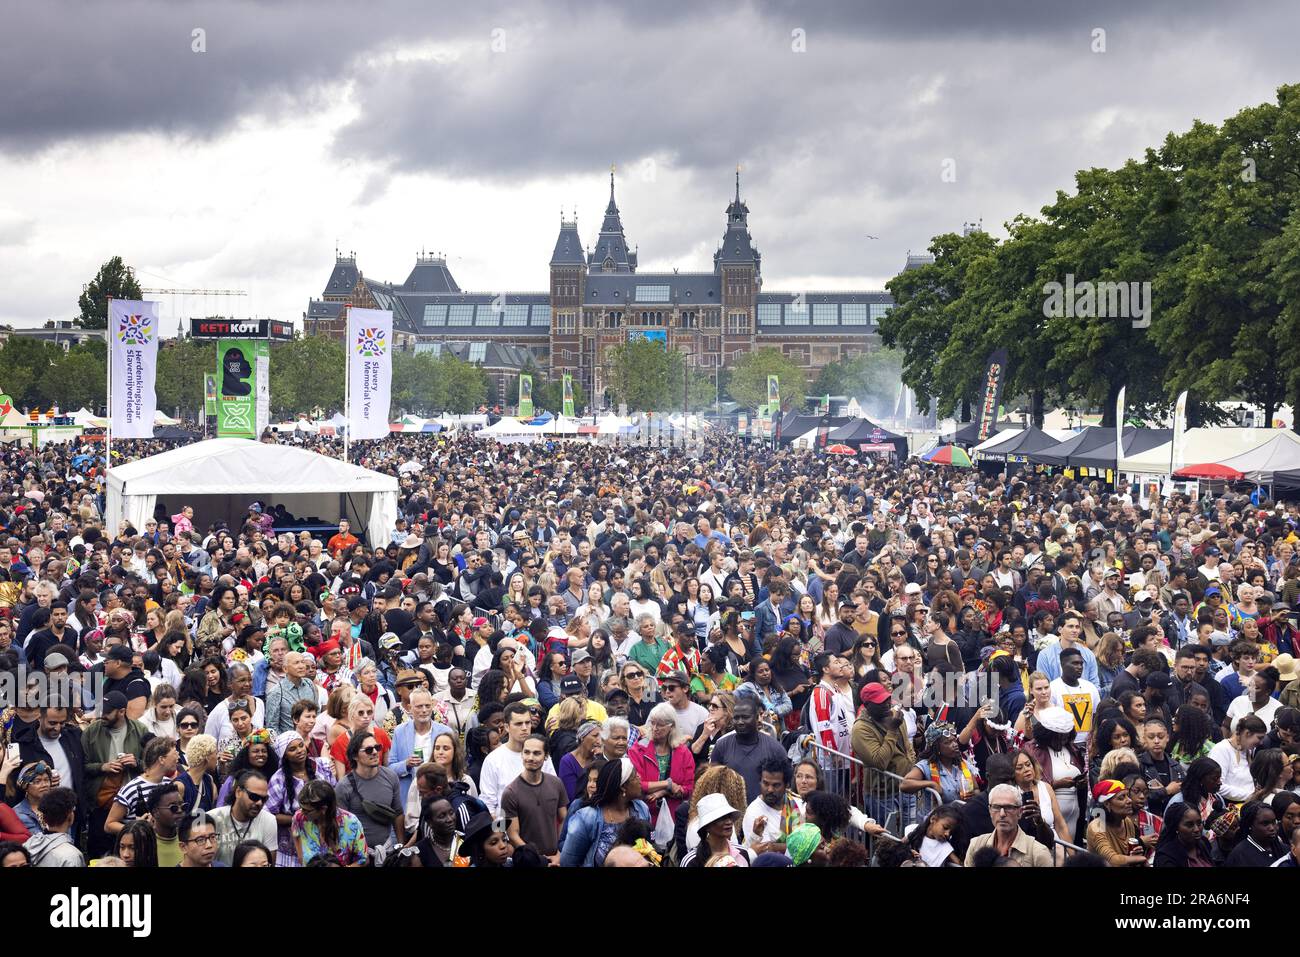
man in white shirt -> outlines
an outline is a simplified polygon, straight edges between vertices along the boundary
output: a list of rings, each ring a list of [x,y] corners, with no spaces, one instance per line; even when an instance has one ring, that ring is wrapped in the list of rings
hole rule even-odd
[[[661,697],[674,707],[677,727],[679,734],[693,739],[697,730],[708,717],[708,711],[690,699],[689,692],[689,679],[679,670],[658,678]]]
[[[479,784],[480,798],[494,816],[498,814],[502,793],[523,771],[523,760],[522,755],[524,743],[532,732],[532,715],[529,707],[521,702],[514,702],[505,708],[505,721],[508,738],[503,744],[491,752],[485,760],[481,770]],[[556,773],[551,760],[548,756],[542,767],[543,773],[552,775]]]
[[[1052,705],[1064,708],[1074,722],[1077,744],[1084,745],[1093,731],[1096,709],[1100,702],[1100,695],[1096,686],[1083,677],[1083,657],[1080,649],[1072,647],[1061,650],[1060,656],[1061,677],[1053,679],[1049,685]]]
[[[742,830],[744,845],[758,853],[769,851],[784,853],[786,839],[792,829],[802,823],[805,803],[789,789],[792,773],[789,762],[775,759],[760,766],[760,794],[747,807],[743,817]]]
[[[1256,672],[1243,683],[1248,690],[1231,701],[1226,712],[1227,735],[1234,733],[1241,718],[1249,714],[1254,714],[1263,721],[1266,727],[1272,727],[1274,717],[1283,706],[1281,701],[1272,697],[1275,683],[1267,672],[1271,669],[1266,669],[1262,672]]]
[[[1216,581],[1220,580],[1220,574],[1218,566],[1220,562],[1221,552],[1217,546],[1211,546],[1204,551],[1205,559],[1204,563],[1198,568],[1198,573],[1210,581]]]

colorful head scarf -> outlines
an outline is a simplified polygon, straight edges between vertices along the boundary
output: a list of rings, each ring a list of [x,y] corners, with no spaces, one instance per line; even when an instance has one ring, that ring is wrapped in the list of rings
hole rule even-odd
[[[1098,782],[1094,787],[1092,793],[1094,801],[1098,804],[1103,805],[1127,790],[1122,782],[1112,779],[1107,779]]]
[[[42,774],[52,774],[53,768],[42,760],[33,763],[23,768],[18,777],[18,786],[25,790],[34,780],[38,776]]]
[[[273,746],[273,740],[271,731],[265,728],[260,728],[253,730],[245,740],[245,748],[258,744]]]
[[[816,824],[804,823],[795,828],[786,839],[786,851],[796,868],[807,862],[823,840],[820,828]]]

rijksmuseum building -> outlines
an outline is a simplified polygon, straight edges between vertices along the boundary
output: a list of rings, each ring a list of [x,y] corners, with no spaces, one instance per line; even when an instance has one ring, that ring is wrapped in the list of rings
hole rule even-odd
[[[576,222],[563,219],[549,262],[549,290],[534,292],[480,293],[462,291],[442,257],[420,255],[403,284],[378,282],[359,271],[355,255],[339,256],[321,297],[311,301],[304,317],[304,331],[343,338],[345,304],[393,311],[396,346],[417,351],[448,351],[485,367],[495,392],[488,401],[504,405],[509,382],[529,360],[552,380],[570,371],[596,405],[602,405],[611,348],[634,338],[645,337],[686,353],[688,362],[709,375],[756,348],[775,347],[807,372],[810,383],[825,364],[879,347],[875,327],[893,303],[885,291],[842,292],[774,291],[763,289],[762,260],[749,231],[748,206],[740,197],[739,175],[711,272],[638,273],[638,254],[628,243],[614,193],[614,176],[611,171],[609,200],[594,247],[584,247]],[[908,266],[930,257],[909,257]]]

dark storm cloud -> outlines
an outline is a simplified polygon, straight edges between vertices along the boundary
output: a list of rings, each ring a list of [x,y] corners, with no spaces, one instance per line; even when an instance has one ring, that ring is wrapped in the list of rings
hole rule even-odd
[[[988,4],[949,0],[921,3],[805,2],[769,0],[729,8],[682,0],[634,4],[577,0],[479,3],[468,10],[460,4],[397,0],[361,4],[339,0],[285,0],[281,2],[221,2],[49,0],[40,3],[10,4],[4,15],[5,57],[0,60],[0,151],[25,152],[66,140],[145,130],[204,136],[223,132],[243,116],[288,114],[316,107],[323,86],[352,79],[365,57],[404,45],[472,38],[485,45],[491,28],[526,29],[534,22],[546,22],[549,33],[537,42],[573,50],[566,64],[542,53],[538,60],[560,68],[553,74],[527,76],[518,66],[507,72],[532,90],[518,97],[551,118],[578,120],[588,110],[606,109],[631,85],[659,77],[659,68],[646,78],[619,68],[625,56],[637,54],[643,31],[674,30],[685,39],[710,22],[759,18],[770,28],[770,43],[788,46],[792,28],[808,30],[810,51],[831,37],[852,36],[868,42],[939,38],[957,42],[987,36],[1023,37],[1177,19],[1186,28],[1220,7],[1207,0],[1171,0],[1130,9],[1128,0],[1096,0],[1082,5],[1019,0]],[[665,72],[701,73],[699,91],[724,92],[727,76],[755,59],[749,51],[731,48],[724,27],[703,61],[683,61],[674,42],[654,51]],[[412,72],[434,82],[431,92],[472,90],[472,76],[434,76],[397,64],[389,78],[362,75],[363,84],[377,93],[410,94]],[[365,106],[376,111],[418,105],[408,96],[397,101],[367,100]],[[193,53],[191,31],[205,29],[207,53]],[[455,103],[439,100],[436,113],[460,119]],[[503,148],[485,150],[485,165],[493,166]],[[468,102],[477,115],[487,105],[472,95]],[[399,123],[415,119],[399,113],[389,117]],[[601,86],[605,80],[625,85],[622,90]],[[575,103],[579,87],[591,98]],[[545,144],[524,146],[544,152]]]

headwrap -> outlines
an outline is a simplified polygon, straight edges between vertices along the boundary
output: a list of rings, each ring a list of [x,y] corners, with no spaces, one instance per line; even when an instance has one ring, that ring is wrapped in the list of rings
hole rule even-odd
[[[804,823],[795,828],[786,839],[786,852],[795,867],[801,866],[807,862],[823,840],[821,829],[816,824]]]
[[[662,860],[662,857],[649,842],[643,838],[639,838],[632,846],[651,866],[659,866]]]
[[[331,639],[309,647],[307,650],[315,656],[318,661],[330,652],[338,650],[340,646],[337,639]]]
[[[1112,779],[1105,779],[1097,783],[1092,791],[1094,802],[1103,805],[1127,790],[1122,782]]]
[[[53,774],[53,768],[42,760],[38,760],[22,769],[18,777],[18,786],[25,790],[32,782],[36,777],[42,774]]]
[[[928,726],[925,731],[924,740],[925,748],[928,749],[933,746],[936,741],[943,737],[956,737],[957,733],[955,725],[947,721],[935,721]]]
[[[272,640],[278,637],[284,639],[288,645],[290,651],[302,653],[304,649],[303,630],[297,623],[292,623],[283,627],[269,629],[266,635],[266,643],[268,647]]]
[[[624,785],[628,782],[635,772],[635,767],[630,759],[625,756],[620,759],[621,765],[620,785]]]
[[[589,735],[600,731],[600,726],[597,722],[591,721],[583,721],[576,730],[576,741],[580,743]]]
[[[291,730],[282,733],[275,738],[274,745],[274,749],[278,758],[283,759],[285,753],[288,747],[295,739],[302,740],[301,736],[297,731]]]
[[[265,728],[259,728],[251,732],[244,742],[244,747],[247,748],[257,744],[271,746],[273,742],[272,732]]]

